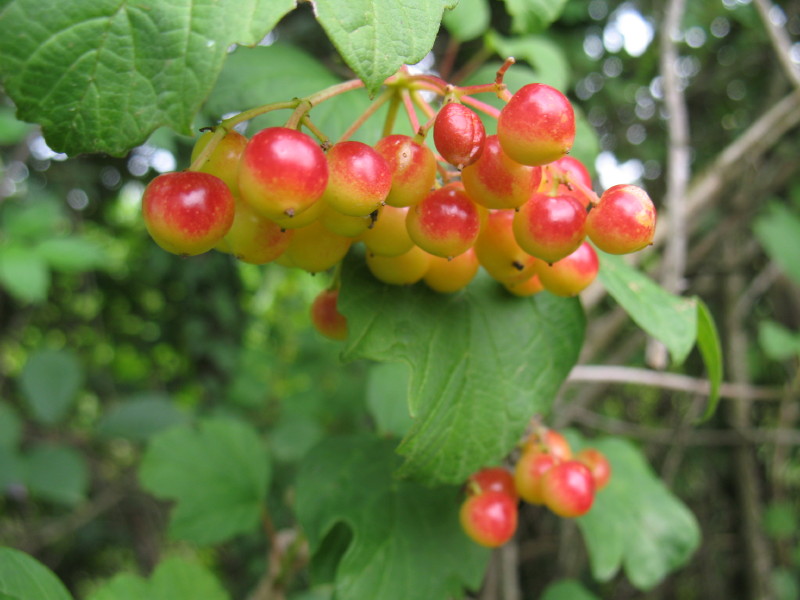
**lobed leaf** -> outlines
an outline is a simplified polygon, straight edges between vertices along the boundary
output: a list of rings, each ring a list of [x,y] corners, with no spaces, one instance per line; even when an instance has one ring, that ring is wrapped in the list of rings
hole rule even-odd
[[[583,338],[585,319],[578,299],[560,299],[546,293],[525,300],[510,295],[490,278],[481,276],[464,291],[450,295],[436,294],[422,285],[402,287],[385,285],[372,278],[362,258],[350,255],[345,261],[338,307],[348,319],[349,336],[344,353],[345,359],[367,358],[379,361],[407,363],[411,370],[408,399],[413,425],[397,450],[407,459],[397,474],[431,481],[460,483],[480,467],[496,462],[513,448],[534,413],[547,414],[557,390],[576,361]]]
[[[587,546],[593,576],[600,581],[609,581],[622,567],[633,585],[640,589],[650,589],[659,583],[671,572],[686,564],[700,544],[700,528],[693,514],[678,498],[673,495],[653,472],[640,452],[629,442],[620,438],[606,438],[592,441],[591,445],[605,454],[612,466],[612,477],[607,487],[597,493],[591,511],[576,520]],[[584,440],[577,447],[590,445]]]
[[[0,14],[0,82],[18,107],[18,119],[40,123],[51,148],[72,155],[85,152],[103,152],[118,156],[145,140],[152,131],[163,125],[188,134],[195,114],[218,76],[228,47],[233,43],[256,44],[295,4],[295,0],[153,0],[133,4],[116,0],[98,0],[91,2],[63,2],[59,0],[10,0]]]
[[[508,12],[512,18],[512,30],[519,34],[541,32],[559,18],[568,0],[504,0]]]
[[[94,591],[86,600],[171,600],[195,598],[205,600],[229,600],[229,596],[217,578],[203,566],[179,557],[170,557],[159,563],[149,580],[133,574],[123,573],[117,575]]]
[[[334,597],[352,600],[405,600],[412,598],[439,600],[462,596],[464,588],[477,589],[483,576],[489,556],[488,551],[471,542],[461,530],[458,518],[460,493],[457,487],[428,488],[413,482],[396,480],[391,476],[398,462],[392,441],[363,435],[326,439],[308,454],[298,474],[296,504],[297,516],[308,538],[313,563],[326,562],[334,585]]]
[[[0,597],[4,600],[72,600],[72,596],[58,578],[46,567],[35,559],[21,551],[12,548],[0,547]]]
[[[184,425],[172,428],[153,436],[143,457],[139,471],[140,480],[144,488],[160,498],[172,499],[177,502],[170,520],[169,532],[174,538],[187,540],[199,544],[212,544],[224,541],[238,534],[250,531],[259,525],[270,476],[270,467],[265,447],[255,430],[245,422],[223,419],[208,419],[200,422],[197,428]]]
[[[444,10],[457,4],[452,0],[430,0],[423,2],[416,0],[351,0],[345,3],[337,0],[316,0],[314,4],[317,19],[347,64],[365,83],[368,91],[373,94],[379,89],[384,80],[395,73],[403,63],[413,64],[422,60],[431,49],[438,31]]]

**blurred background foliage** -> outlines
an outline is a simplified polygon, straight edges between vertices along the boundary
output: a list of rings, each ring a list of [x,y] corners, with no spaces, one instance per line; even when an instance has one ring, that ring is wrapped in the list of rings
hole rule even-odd
[[[376,429],[390,433],[404,430],[406,417],[374,408],[388,390],[403,389],[404,374],[360,362],[341,365],[336,344],[322,339],[311,329],[307,307],[329,279],[274,266],[253,267],[216,252],[186,260],[162,252],[147,236],[138,211],[142,187],[156,174],[188,165],[192,141],[162,129],[122,160],[93,155],[69,159],[50,150],[36,127],[16,121],[10,100],[2,96],[0,108],[0,541],[40,557],[80,596],[98,579],[127,568],[153,568],[164,549],[165,506],[139,490],[134,473],[146,439],[168,426],[210,415],[236,414],[265,430],[276,464],[269,503],[278,528],[292,524],[285,505],[299,460],[316,441],[331,433]],[[716,316],[726,350],[727,380],[767,390],[762,396],[727,399],[711,422],[692,428],[704,398],[690,393],[635,385],[567,384],[552,422],[594,435],[616,432],[639,442],[665,481],[691,506],[703,527],[703,545],[691,564],[648,593],[635,590],[623,577],[598,585],[587,576],[586,558],[575,526],[535,511],[523,519],[518,561],[524,598],[537,598],[549,581],[565,576],[580,579],[601,598],[745,598],[761,588],[780,600],[800,597],[798,362],[800,355],[800,152],[796,126],[762,150],[746,156],[692,224],[683,292],[702,296]],[[575,153],[596,171],[598,189],[629,181],[643,184],[657,203],[664,194],[668,144],[658,41],[665,3],[653,1],[569,0],[560,19],[545,32],[497,2],[462,0],[461,13],[448,16],[427,68],[436,63],[454,80],[490,80],[498,52],[522,59],[509,73],[511,88],[536,78],[566,90],[584,118]],[[791,91],[754,4],[744,0],[688,1],[680,36],[678,73],[690,116],[692,173],[712,168],[719,153]],[[287,16],[261,47],[234,51],[196,126],[207,126],[244,101],[259,104],[313,91],[349,74],[305,4]],[[644,335],[598,294],[587,305],[591,323],[584,362],[646,366]],[[236,598],[252,588],[262,568],[263,539],[245,535],[199,557],[218,568]],[[367,96],[350,95],[318,117],[333,137],[367,106]],[[770,18],[792,37],[791,60],[800,69],[800,1],[775,4]],[[364,142],[378,139],[380,115],[359,133]],[[680,372],[702,377],[700,357],[692,357]],[[652,252],[643,266],[657,277],[661,253]],[[265,76],[262,55],[274,57]],[[272,114],[251,126],[271,125]]]

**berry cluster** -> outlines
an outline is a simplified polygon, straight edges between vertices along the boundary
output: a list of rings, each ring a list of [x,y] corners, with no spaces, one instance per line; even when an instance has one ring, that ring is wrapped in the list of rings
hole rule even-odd
[[[307,114],[313,103],[357,86],[346,83],[303,100],[262,107],[261,112],[278,108],[296,108],[285,126],[265,128],[248,139],[232,128],[232,119],[201,136],[194,148],[190,170],[158,176],[147,186],[143,199],[144,222],[153,239],[164,249],[182,255],[195,255],[215,248],[255,265],[272,262],[313,272],[325,271],[340,262],[354,242],[364,242],[367,267],[377,279],[389,284],[411,284],[422,280],[436,292],[453,293],[470,283],[480,266],[513,293],[524,297],[546,289],[560,296],[576,295],[594,279],[600,264],[592,244],[605,251],[618,254],[636,251],[652,242],[656,217],[653,203],[640,187],[619,184],[596,196],[586,166],[566,155],[575,140],[575,116],[569,100],[558,90],[540,83],[527,84],[511,96],[502,83],[502,75],[513,61],[509,58],[493,84],[460,89],[432,77],[399,74],[386,82],[397,98],[415,98],[430,119],[420,127],[413,107],[407,106],[416,136],[388,133],[373,146],[345,139],[333,144],[313,124]],[[477,92],[494,91],[508,103],[500,111],[470,97]],[[483,122],[468,104],[497,117],[497,134],[487,135]],[[444,97],[437,111],[415,94],[420,89],[433,89]],[[424,141],[430,130],[438,157]],[[319,303],[335,307],[335,296]],[[305,125],[319,140],[299,130]],[[237,123],[254,112],[233,118]],[[334,338],[343,335],[338,324]]]
[[[465,533],[478,544],[488,547],[497,547],[507,542],[515,534],[518,518],[518,500],[545,506],[559,517],[572,518],[586,514],[592,507],[595,493],[606,486],[611,476],[611,464],[601,452],[593,448],[585,448],[574,456],[566,439],[555,430],[548,429],[532,434],[525,442],[513,473],[502,467],[485,468],[472,475],[465,486],[467,497],[461,506],[460,521]]]

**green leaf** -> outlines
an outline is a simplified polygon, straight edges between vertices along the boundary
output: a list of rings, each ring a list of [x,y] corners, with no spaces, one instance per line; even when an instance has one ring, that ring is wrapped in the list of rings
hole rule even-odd
[[[269,440],[271,451],[276,460],[284,462],[295,462],[303,458],[306,454],[324,435],[322,428],[317,420],[298,414],[284,413],[274,428],[270,433]]]
[[[442,23],[454,39],[460,42],[466,42],[481,36],[488,30],[491,20],[491,12],[488,0],[460,0],[454,9],[444,11]]]
[[[536,33],[545,29],[561,15],[567,0],[504,0],[508,12],[512,18],[512,30],[516,33],[522,34],[527,33]]]
[[[107,262],[106,250],[95,242],[78,236],[48,238],[35,247],[36,254],[47,262],[51,269],[63,272],[78,272],[87,271],[104,266]]]
[[[346,359],[367,358],[378,361],[406,363],[411,369],[408,402],[414,424],[398,450],[407,458],[398,475],[416,477],[429,481],[461,483],[482,465],[495,463],[515,445],[533,413],[547,413],[557,391],[577,359],[583,338],[585,320],[579,301],[542,294],[524,300],[510,295],[487,276],[481,276],[462,292],[446,296],[432,292],[423,285],[400,287],[381,284],[367,270],[363,258],[351,254],[344,264],[339,308],[348,319],[349,337],[343,354]]]
[[[764,351],[771,359],[780,361],[789,359],[800,354],[800,333],[791,331],[774,321],[766,320],[759,323],[759,332],[758,330],[759,343]]]
[[[51,148],[72,155],[84,152],[104,152],[118,156],[145,140],[161,124],[188,134],[195,113],[212,87],[231,43],[255,44],[293,7],[296,0],[194,0],[180,3],[158,0],[145,5],[108,0],[89,2],[62,2],[58,0],[11,0],[0,14],[0,71],[0,80],[18,108],[19,119],[40,123]]]
[[[30,356],[20,375],[19,383],[23,397],[36,420],[47,425],[53,425],[62,420],[70,410],[83,383],[83,368],[74,352],[70,350],[39,350]]]
[[[50,284],[50,274],[46,262],[34,253],[31,249],[18,246],[0,246],[0,283],[9,293],[22,302],[42,302],[47,299],[47,294]]]
[[[754,233],[771,259],[796,283],[800,284],[800,218],[795,212],[776,202],[771,202],[761,216],[757,217],[754,227]]]
[[[6,402],[0,401],[0,448],[16,448],[22,436],[22,420],[13,406]]]
[[[605,454],[612,466],[612,477],[607,487],[597,493],[591,511],[576,520],[587,546],[593,576],[600,581],[610,581],[622,567],[633,585],[639,589],[649,589],[661,582],[670,572],[686,564],[700,544],[700,530],[696,519],[686,506],[668,490],[652,471],[641,453],[629,442],[620,438],[605,438],[580,445],[591,445]]]
[[[22,141],[33,130],[33,126],[18,120],[14,115],[14,109],[8,106],[0,106],[0,145],[14,145]]]
[[[212,544],[224,541],[238,534],[250,531],[258,526],[266,495],[270,476],[270,466],[264,445],[255,430],[247,424],[239,421],[218,419],[201,421],[198,427],[178,426],[158,434],[151,439],[140,465],[139,475],[142,485],[156,496],[177,501],[169,526],[169,533],[173,538],[186,540],[199,544]]]
[[[18,550],[0,546],[0,597],[10,600],[72,600],[72,597],[60,580],[46,567],[30,556]]]
[[[96,432],[102,437],[119,437],[135,441],[145,441],[157,433],[173,426],[183,424],[188,421],[187,415],[176,407],[167,396],[159,394],[144,394],[110,408],[98,422]]]
[[[87,600],[173,600],[182,599],[229,600],[229,596],[213,573],[195,562],[191,562],[181,557],[170,557],[159,563],[149,581],[132,574],[119,574],[92,593]]]
[[[379,89],[384,80],[395,73],[403,63],[413,64],[422,60],[431,49],[438,32],[444,9],[456,5],[452,0],[429,0],[422,2],[415,0],[351,0],[347,2],[336,0],[316,0],[314,4],[317,19],[347,64],[365,83],[368,91],[373,94]]]
[[[304,97],[324,88],[342,82],[339,78],[315,58],[298,48],[286,44],[276,43],[269,46],[260,46],[253,48],[239,48],[229,56],[217,83],[203,109],[208,124],[215,124],[222,115],[239,112],[260,105],[287,100],[296,97]],[[315,124],[319,127],[332,139],[337,139],[367,108],[371,102],[365,90],[354,90],[330,99],[315,107],[310,114]],[[353,139],[373,144],[379,138],[382,126],[380,115],[374,115]],[[283,125],[290,114],[286,111],[274,111],[253,120],[250,129],[259,129],[269,126]]]
[[[367,382],[367,406],[372,416],[375,420],[378,433],[399,437],[404,436],[413,424],[408,407],[409,371],[407,365],[400,363],[380,363],[372,366],[369,371]]]
[[[47,195],[30,201],[12,200],[6,200],[0,208],[2,235],[19,243],[24,240],[37,240],[51,237],[55,231],[68,225],[62,206],[52,197]]]
[[[763,525],[765,533],[773,540],[791,540],[797,532],[799,526],[797,508],[791,502],[774,500],[765,508],[763,518]]]
[[[519,61],[524,60],[534,69],[537,75],[537,82],[546,84],[565,92],[570,84],[571,67],[561,47],[548,37],[541,35],[529,35],[521,37],[506,38],[491,30],[486,39],[487,45],[503,58],[512,57]]]
[[[338,560],[334,581],[334,597],[356,600],[405,600],[412,598],[439,600],[462,596],[464,587],[475,589],[481,582],[490,553],[469,540],[461,530],[458,519],[460,493],[457,487],[428,488],[412,482],[395,480],[392,475],[398,461],[391,442],[365,436],[345,438],[328,438],[308,454],[298,474],[296,507],[299,521],[307,535],[314,562],[321,560]],[[337,526],[347,528],[353,534],[346,549],[326,544],[326,538]],[[333,550],[339,553],[335,556],[322,556]]]
[[[551,584],[547,587],[542,595],[540,600],[599,600],[598,597],[588,591],[577,581],[569,579],[563,579]]]
[[[17,449],[5,446],[0,446],[0,498],[13,488],[24,486],[25,474],[25,464]]]
[[[72,447],[58,444],[43,443],[33,447],[23,455],[25,483],[33,496],[66,505],[76,505],[85,499],[89,484],[89,470],[86,460],[82,454]]]
[[[721,344],[718,332],[712,315],[706,304],[698,297],[694,297],[697,304],[697,345],[704,362],[710,382],[710,393],[708,403],[701,421],[706,420],[712,416],[716,410],[718,404],[720,387],[723,379],[723,361]]]
[[[598,251],[601,264],[599,278],[608,292],[628,313],[634,321],[649,334],[663,343],[671,353],[673,361],[678,365],[683,362],[694,345],[697,337],[698,327],[698,312],[696,299],[681,298],[666,291],[648,277],[625,263],[621,257],[611,255]]]

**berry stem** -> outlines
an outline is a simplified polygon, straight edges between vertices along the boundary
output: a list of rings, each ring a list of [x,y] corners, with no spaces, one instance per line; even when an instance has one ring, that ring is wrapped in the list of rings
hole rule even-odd
[[[492,56],[493,52],[490,48],[484,46],[477,52],[454,74],[449,78],[451,82],[455,84],[466,79],[486,62],[486,60]]]
[[[338,141],[340,142],[348,140],[373,114],[395,95],[395,89],[387,89],[381,93],[341,136]]]
[[[412,129],[413,131],[418,132],[420,127],[419,121],[410,93],[408,89],[402,89],[401,92],[402,101]]]
[[[399,91],[397,88],[393,88],[392,91],[391,101],[387,113],[382,133],[382,137],[385,137],[391,134],[395,123],[401,99]]]
[[[214,132],[210,140],[197,157],[191,164],[187,170],[190,171],[197,171],[204,165],[218,144],[225,136],[228,132],[228,128],[225,127],[223,123],[213,129]]]
[[[470,106],[494,118],[498,118],[501,110],[486,103],[471,97],[472,96],[463,96],[461,99],[462,103]]]
[[[308,114],[304,114],[301,120],[302,125],[306,127],[310,131],[317,137],[323,146],[330,146],[330,141],[328,137],[312,122]]]
[[[312,105],[310,101],[306,99],[301,99],[292,114],[286,122],[284,126],[291,129],[300,129],[300,123],[304,117],[312,107]]]
[[[567,176],[567,185],[577,187],[590,201],[592,206],[596,205],[600,199],[594,190],[588,187],[576,179],[577,178]]]
[[[428,102],[424,100],[418,92],[411,90],[409,94],[413,103],[425,113],[429,120],[417,130],[417,135],[424,139],[430,129],[434,125],[437,114],[437,111],[433,109]]]

